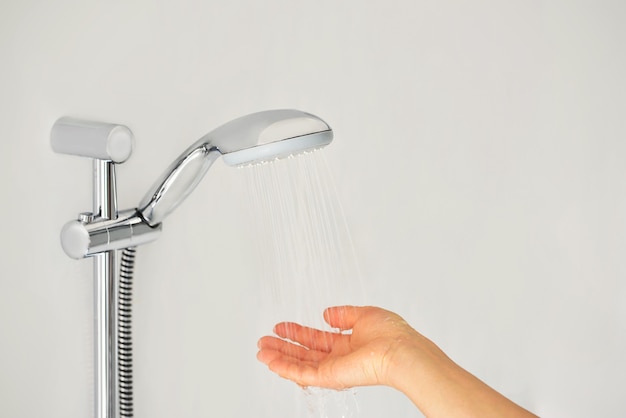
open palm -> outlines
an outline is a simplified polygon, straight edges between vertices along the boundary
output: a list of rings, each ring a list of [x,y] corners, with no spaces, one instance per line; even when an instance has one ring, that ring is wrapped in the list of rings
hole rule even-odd
[[[380,308],[344,306],[329,308],[324,313],[324,319],[329,325],[342,331],[351,330],[351,333],[330,332],[318,330],[290,322],[278,323],[273,330],[279,338],[268,335],[260,339],[258,358],[274,372],[303,386],[315,386],[339,389],[356,386],[383,384],[389,384],[388,367],[395,345],[415,332],[400,316]]]

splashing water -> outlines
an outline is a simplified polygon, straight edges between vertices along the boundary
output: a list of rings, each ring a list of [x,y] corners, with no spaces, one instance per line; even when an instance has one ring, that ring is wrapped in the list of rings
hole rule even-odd
[[[364,305],[365,295],[350,235],[339,199],[322,149],[281,160],[244,167],[246,191],[252,198],[251,207],[255,224],[256,240],[258,244],[262,286],[262,309],[270,315],[270,323],[262,325],[266,331],[278,322],[288,320],[323,329],[330,329],[323,321],[322,312],[326,307],[345,304]],[[310,418],[354,418],[358,410],[354,390],[333,391],[316,388],[308,388],[303,391],[302,407]]]
[[[355,418],[358,414],[358,406],[355,390],[334,391],[318,388],[309,387],[304,389],[307,405],[308,418]]]

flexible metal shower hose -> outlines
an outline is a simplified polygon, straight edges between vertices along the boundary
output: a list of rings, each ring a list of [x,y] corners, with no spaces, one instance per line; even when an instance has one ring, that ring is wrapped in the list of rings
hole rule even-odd
[[[134,263],[136,248],[132,247],[123,250],[121,259],[119,280],[118,305],[118,380],[120,417],[133,417],[132,358],[132,337],[131,333],[132,311],[132,286]]]

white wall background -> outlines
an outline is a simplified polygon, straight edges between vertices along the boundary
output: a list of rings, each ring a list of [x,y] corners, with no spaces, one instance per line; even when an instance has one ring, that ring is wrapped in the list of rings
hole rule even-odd
[[[626,3],[618,1],[314,1],[54,1],[4,1],[0,6],[0,171],[2,228],[0,298],[0,415],[8,417],[91,417],[91,262],[72,262],[60,250],[58,234],[63,223],[90,207],[90,162],[52,153],[47,132],[58,116],[69,115],[128,124],[138,139],[133,157],[118,170],[120,206],[132,207],[164,167],[188,144],[208,130],[239,115],[270,108],[293,107],[319,114],[333,125],[337,138],[326,154],[334,173],[362,268],[369,302],[397,311],[465,367],[508,396],[541,415],[556,417],[618,417],[626,415],[626,163],[626,25]],[[254,308],[259,287],[253,266],[246,262],[251,245],[240,220],[230,171],[218,163],[195,194],[168,220],[161,240],[139,250],[136,292],[136,411],[138,417],[292,417],[297,388],[275,377],[255,360],[259,313]],[[360,417],[420,416],[402,396],[382,387],[358,390]]]

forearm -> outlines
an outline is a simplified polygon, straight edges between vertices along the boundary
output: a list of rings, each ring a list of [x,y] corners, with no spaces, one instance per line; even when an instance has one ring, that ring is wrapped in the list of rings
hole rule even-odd
[[[405,394],[422,412],[427,418],[476,417],[484,418],[495,417],[536,417],[534,415],[514,403],[456,364],[439,349],[435,344],[420,336],[418,340],[405,349],[404,353],[394,358],[396,365],[391,385]]]

